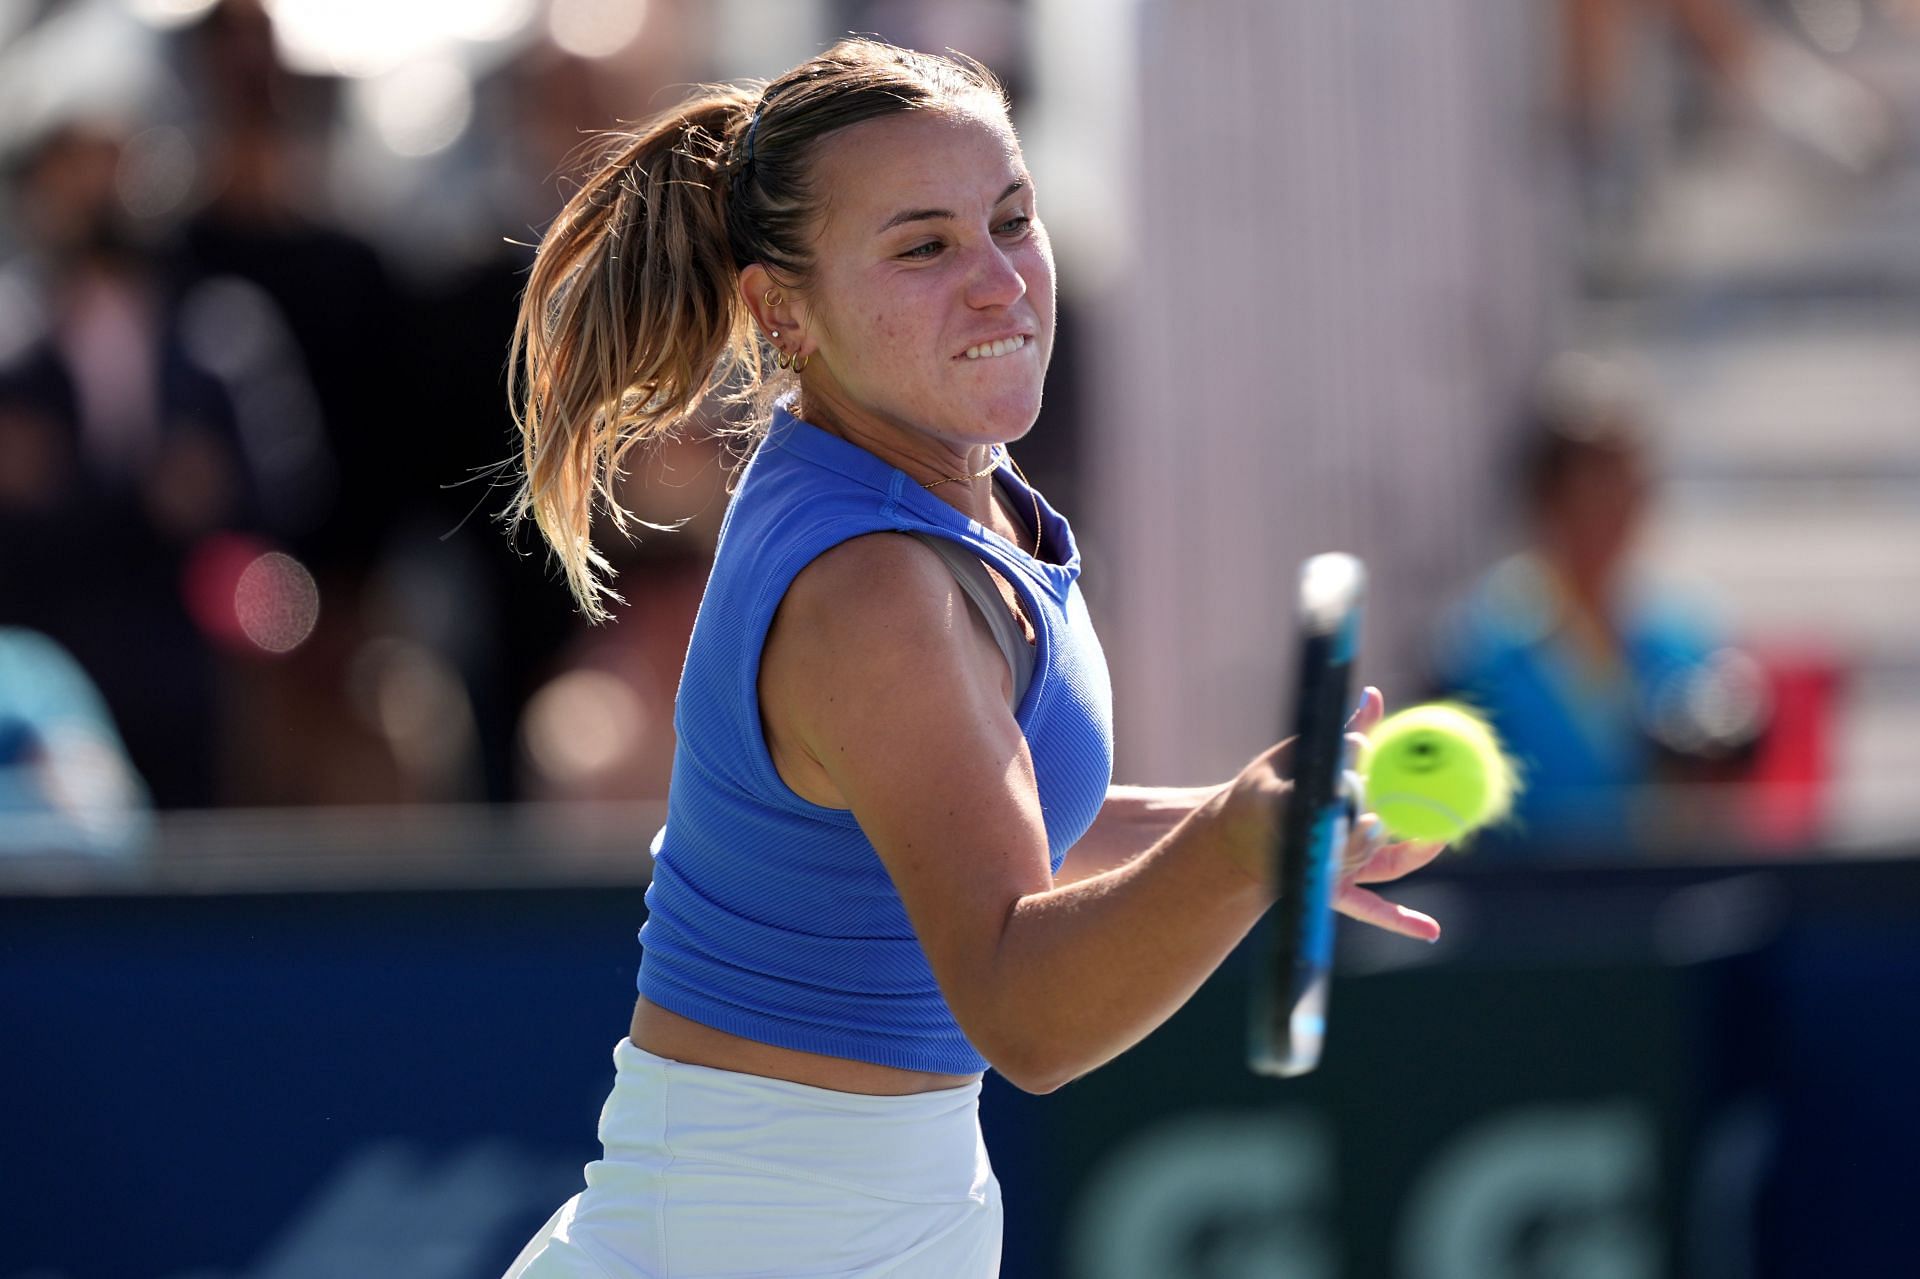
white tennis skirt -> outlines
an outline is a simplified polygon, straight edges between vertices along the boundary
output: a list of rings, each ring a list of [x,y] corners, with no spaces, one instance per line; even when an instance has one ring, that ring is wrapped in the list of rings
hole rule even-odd
[[[616,1081],[599,1121],[603,1157],[585,1166],[587,1189],[562,1206],[509,1268],[504,1279],[991,1279],[1000,1271],[1002,1205],[977,1122],[980,1084],[899,1097],[855,1094],[669,1061],[623,1040],[615,1048]]]

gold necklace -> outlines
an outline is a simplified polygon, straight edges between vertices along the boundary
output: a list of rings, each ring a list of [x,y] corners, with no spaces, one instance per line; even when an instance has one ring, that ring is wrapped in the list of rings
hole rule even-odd
[[[1028,488],[1033,498],[1033,525],[1035,540],[1032,557],[1038,560],[1041,548],[1042,532],[1039,496],[1009,452],[1002,452],[983,470],[966,475],[946,477],[922,484],[923,489],[931,490],[945,484],[977,480],[992,475],[998,468],[999,462],[1002,458],[1012,467],[1015,473]]]
[[[946,477],[922,484],[922,488],[930,490],[949,483],[967,482],[987,477],[999,468],[999,455],[995,455],[986,467],[979,471],[963,475]]]

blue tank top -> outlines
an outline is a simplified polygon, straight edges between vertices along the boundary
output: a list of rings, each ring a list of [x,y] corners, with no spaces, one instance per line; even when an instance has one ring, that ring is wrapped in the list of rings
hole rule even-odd
[[[1014,714],[1032,754],[1053,868],[1091,824],[1107,794],[1112,764],[1111,702],[1107,668],[1078,589],[1079,556],[1067,521],[1041,502],[1044,561],[1035,559],[864,450],[777,409],[769,431],[743,472],[724,522],[713,568],[696,620],[676,702],[677,742],[666,825],[656,838],[638,987],[652,1003],[704,1024],[768,1044],[913,1070],[972,1074],[988,1064],[960,1030],[938,987],[885,866],[849,811],[818,806],[799,797],[780,779],[763,737],[756,690],[760,657],[773,615],[795,575],[822,552],[850,538],[879,531],[931,533],[964,544],[1019,589],[1038,635],[1033,678]],[[1033,492],[1003,464],[1000,477],[1029,508]]]

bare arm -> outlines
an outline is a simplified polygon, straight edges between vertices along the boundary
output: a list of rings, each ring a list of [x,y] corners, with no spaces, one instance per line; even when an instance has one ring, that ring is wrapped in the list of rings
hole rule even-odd
[[[856,539],[822,556],[794,581],[769,637],[760,677],[762,715],[784,777],[811,800],[850,809],[886,864],[943,993],[963,1029],[1000,1072],[1019,1087],[1044,1092],[1106,1061],[1147,1034],[1181,1005],[1248,931],[1272,899],[1259,868],[1284,783],[1282,749],[1267,752],[1124,864],[1063,885],[1053,882],[1031,757],[1004,699],[1004,664],[937,557],[908,538],[880,535]],[[1159,804],[1123,801],[1114,818],[1137,823],[1166,820]],[[1409,913],[1388,923],[1410,931],[1424,927]]]
[[[1053,882],[1060,887],[1120,866],[1157,843],[1217,791],[1219,787],[1154,787],[1115,785],[1110,787],[1105,801],[1092,826],[1072,848]]]
[[[1112,787],[1094,824],[1069,853],[1053,880],[1060,888],[1123,866],[1167,836],[1187,817],[1234,783],[1219,787]],[[1432,860],[1445,846],[1419,843],[1389,844],[1377,817],[1365,813],[1357,825],[1344,859],[1345,872],[1336,886],[1334,909],[1358,921],[1429,941],[1438,933],[1431,920],[1383,899],[1362,886],[1397,879]],[[1377,689],[1368,688],[1349,726],[1352,744],[1384,714],[1384,706]]]

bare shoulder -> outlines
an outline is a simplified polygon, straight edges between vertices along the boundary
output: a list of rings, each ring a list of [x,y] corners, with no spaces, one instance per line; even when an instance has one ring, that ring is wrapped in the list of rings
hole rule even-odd
[[[955,746],[1017,733],[1005,700],[1005,663],[943,560],[934,551],[905,533],[874,533],[844,541],[810,562],[789,585],[769,632],[758,678],[763,724],[778,771],[799,794],[818,803],[846,807],[845,778],[830,780],[854,744],[898,743],[901,734],[939,733]]]
[[[798,679],[802,700],[850,691],[847,686],[874,688],[896,707],[903,696],[912,698],[916,681],[931,679],[950,692],[963,692],[978,679],[995,685],[996,666],[984,649],[966,597],[941,557],[909,534],[877,533],[853,538],[824,552],[798,573],[777,611],[763,661],[762,697],[768,692],[766,676]]]
[[[922,632],[925,639],[951,631],[953,605],[963,596],[938,554],[908,534],[882,532],[855,537],[830,548],[808,564],[791,583],[779,611],[784,621],[804,624],[805,631],[841,642],[875,636]]]

